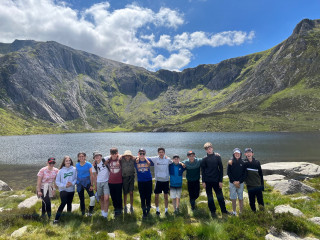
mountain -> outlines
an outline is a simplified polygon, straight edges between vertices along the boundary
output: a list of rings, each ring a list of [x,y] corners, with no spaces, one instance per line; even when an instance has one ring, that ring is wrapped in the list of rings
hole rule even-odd
[[[114,130],[151,131],[287,131],[320,130],[320,104],[318,91],[320,87],[320,56],[320,20],[305,19],[298,24],[289,38],[273,48],[266,51],[223,61],[217,64],[205,64],[179,72],[160,70],[156,72],[106,59],[53,42],[38,42],[30,40],[16,40],[10,44],[0,43],[0,122],[2,126],[0,134],[25,134],[47,132]]]

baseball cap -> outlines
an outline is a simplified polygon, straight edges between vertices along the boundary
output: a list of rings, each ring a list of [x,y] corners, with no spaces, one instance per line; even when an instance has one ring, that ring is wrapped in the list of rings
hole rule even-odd
[[[187,152],[187,156],[194,154],[195,155],[194,151],[191,150]]]
[[[253,152],[252,148],[245,148],[245,152],[252,152],[253,154]]]
[[[50,164],[51,163],[55,164],[56,163],[55,158],[52,157],[48,159],[48,163]]]
[[[239,148],[235,148],[233,151],[233,153],[241,153],[241,150]]]

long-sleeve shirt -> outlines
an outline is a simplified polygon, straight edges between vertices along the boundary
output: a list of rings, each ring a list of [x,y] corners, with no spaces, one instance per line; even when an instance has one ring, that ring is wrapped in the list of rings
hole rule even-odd
[[[186,166],[186,177],[187,181],[198,181],[200,178],[200,168],[202,160],[202,158],[195,158],[193,162],[189,162],[191,161],[188,159],[184,160],[183,162]]]
[[[69,167],[64,167],[60,169],[57,175],[56,180],[56,184],[58,187],[60,192],[63,191],[70,192],[74,192],[75,190],[75,185],[77,181],[77,171],[75,167],[71,166]],[[66,186],[68,182],[71,182],[72,184],[71,186],[67,187]]]
[[[251,162],[247,159],[245,159],[246,169],[247,170],[246,174],[245,183],[246,183],[248,188],[253,187],[264,186],[263,174],[262,171],[261,166],[259,161],[254,158],[253,158]]]
[[[222,161],[220,156],[216,156],[214,152],[213,154],[207,154],[207,156],[203,158],[201,163],[202,177],[202,182],[222,182],[223,178],[223,168]]]
[[[231,166],[228,162],[227,170],[227,174],[229,178],[230,183],[233,183],[234,181],[238,181],[241,183],[243,183],[245,179],[246,175],[246,166],[244,162],[241,158],[237,159],[235,157],[231,160],[232,162]]]

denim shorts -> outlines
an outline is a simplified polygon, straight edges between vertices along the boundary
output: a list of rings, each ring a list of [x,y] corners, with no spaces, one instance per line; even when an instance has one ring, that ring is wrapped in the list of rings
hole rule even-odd
[[[238,198],[239,200],[243,200],[244,183],[242,183],[240,184],[240,188],[236,188],[234,184],[229,182],[230,195],[230,199],[234,200]]]

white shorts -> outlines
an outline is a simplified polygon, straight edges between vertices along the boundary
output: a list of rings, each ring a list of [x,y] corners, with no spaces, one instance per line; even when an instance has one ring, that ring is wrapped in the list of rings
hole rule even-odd
[[[181,198],[182,187],[178,188],[171,187],[170,190],[170,197],[173,199],[177,198]]]
[[[230,195],[230,199],[233,200],[237,199],[237,196],[239,200],[243,200],[244,183],[242,183],[240,184],[240,188],[236,188],[234,184],[229,182]]]

